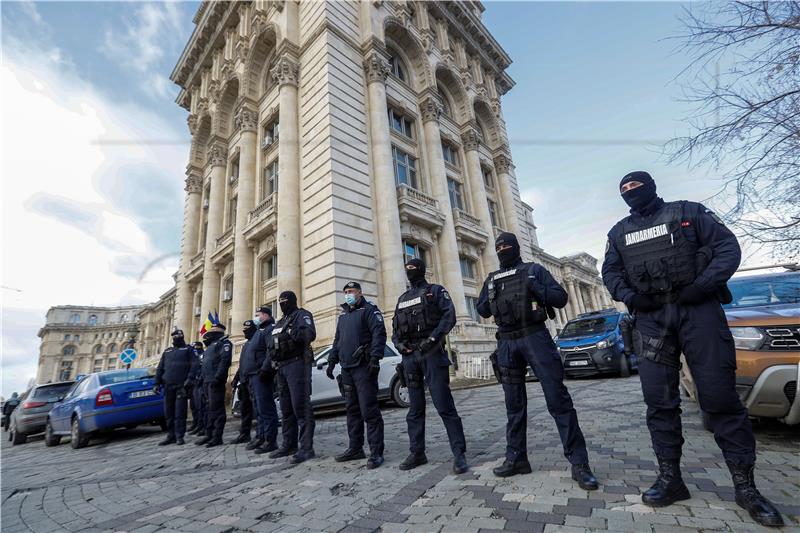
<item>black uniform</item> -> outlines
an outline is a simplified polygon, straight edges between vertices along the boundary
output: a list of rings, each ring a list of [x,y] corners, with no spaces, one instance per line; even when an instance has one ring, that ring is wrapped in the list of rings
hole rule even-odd
[[[231,383],[232,389],[238,390],[238,395],[240,414],[240,424],[239,435],[236,440],[244,442],[249,442],[254,414],[254,409],[249,387],[249,376],[242,377],[241,368],[239,368],[234,375]]]
[[[506,460],[510,463],[527,464],[527,405],[526,380],[527,366],[531,366],[540,382],[549,412],[556,422],[565,456],[572,465],[588,464],[586,445],[570,395],[564,384],[564,370],[559,354],[545,323],[548,316],[547,308],[563,308],[567,302],[567,293],[544,267],[535,263],[525,263],[517,256],[516,262],[490,274],[482,287],[477,306],[478,313],[485,318],[493,316],[498,328],[497,363],[504,392],[507,414],[507,439]]]
[[[216,332],[206,333],[206,338],[211,340],[204,352],[202,367],[202,374],[207,404],[206,435],[210,442],[217,444],[221,443],[226,419],[225,392],[229,368],[231,367],[233,346],[228,337],[221,332],[211,335]]]
[[[440,285],[428,283],[423,277],[412,282],[410,288],[400,296],[393,319],[393,342],[402,354],[402,367],[408,388],[410,404],[406,419],[412,455],[423,455],[425,448],[425,384],[427,384],[435,407],[445,426],[452,452],[458,458],[462,458],[467,451],[462,422],[458,414],[449,385],[449,369],[450,361],[443,347],[444,338],[456,324],[456,315],[453,303],[446,289]],[[424,263],[421,269],[424,275]]]
[[[349,450],[362,450],[364,442],[364,426],[366,421],[367,431],[367,438],[373,458],[382,457],[384,449],[384,425],[378,401],[378,375],[387,337],[383,316],[377,307],[362,296],[357,304],[352,307],[345,302],[337,322],[334,341],[328,360],[330,374],[336,364],[341,364],[342,370],[341,376],[346,404]]]
[[[200,363],[195,355],[192,347],[187,345],[181,340],[178,345],[167,348],[162,355],[156,371],[155,384],[164,388],[164,410],[167,426],[167,439],[183,439],[186,430],[187,402],[188,397],[187,390],[191,386],[192,380]]]
[[[317,337],[312,313],[296,306],[296,296],[291,292],[292,300],[291,305],[285,305],[281,301],[281,308],[284,314],[274,327],[268,344],[269,356],[265,361],[263,368],[268,371],[268,364],[277,367],[277,380],[282,418],[282,442],[281,449],[274,453],[274,457],[285,456],[297,450],[292,462],[301,462],[314,456],[313,437],[315,424],[310,401],[311,391],[311,368],[313,361],[313,355],[310,345]],[[282,293],[279,301],[284,299],[286,293]]]
[[[192,426],[194,429],[189,433],[205,434],[207,411],[207,400],[204,389],[201,369],[204,351],[203,349],[193,348],[198,361],[198,366],[192,378],[193,386],[190,401],[193,422]]]
[[[241,351],[239,373],[245,375],[249,388],[250,397],[254,408],[254,414],[257,418],[256,439],[265,441],[270,444],[276,442],[278,425],[277,410],[274,399],[274,373],[268,360],[267,349],[275,321],[261,323],[251,339],[247,340]],[[260,372],[265,366],[269,371]]]

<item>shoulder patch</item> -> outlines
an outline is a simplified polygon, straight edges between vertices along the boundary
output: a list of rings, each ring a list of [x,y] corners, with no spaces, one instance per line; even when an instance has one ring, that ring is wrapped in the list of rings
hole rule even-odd
[[[312,322],[311,319],[312,318],[308,315],[306,315],[303,317],[306,324],[310,326]]]
[[[449,300],[451,299],[447,290],[442,290],[441,294],[445,299]]]
[[[377,310],[373,313],[375,314],[377,319],[382,321],[383,319],[382,313],[379,311]]]
[[[609,251],[611,246],[611,242],[610,238],[607,238],[607,240],[605,248],[605,253],[607,254]]]
[[[229,344],[225,344],[224,347],[224,351],[230,351],[231,349],[231,345]]]

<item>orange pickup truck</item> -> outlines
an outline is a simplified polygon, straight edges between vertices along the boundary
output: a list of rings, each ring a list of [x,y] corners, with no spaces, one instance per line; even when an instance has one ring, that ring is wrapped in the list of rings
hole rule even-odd
[[[800,265],[782,265],[784,271],[736,276],[729,281],[728,286],[733,296],[733,301],[723,306],[735,341],[737,363],[736,384],[737,390],[751,417],[777,419],[786,424],[792,425],[800,423],[800,399],[797,395],[797,384],[800,379]],[[686,394],[696,401],[696,388],[688,367],[684,362],[681,373],[681,384]],[[703,416],[704,426],[709,429],[707,417]]]

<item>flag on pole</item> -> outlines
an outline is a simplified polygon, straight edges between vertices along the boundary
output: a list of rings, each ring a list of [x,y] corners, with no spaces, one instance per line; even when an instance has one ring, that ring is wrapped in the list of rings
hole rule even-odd
[[[209,312],[205,321],[201,327],[200,331],[199,333],[201,337],[213,327],[214,323],[214,318],[210,312]]]

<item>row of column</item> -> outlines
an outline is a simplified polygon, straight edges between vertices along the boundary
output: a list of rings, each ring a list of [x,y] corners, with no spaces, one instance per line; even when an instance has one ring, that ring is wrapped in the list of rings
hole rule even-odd
[[[569,298],[567,307],[569,311],[571,319],[579,314],[599,310],[612,304],[610,299],[604,291],[597,286],[592,285],[588,285],[588,301],[584,297],[584,293],[581,289],[581,283],[577,280],[573,278],[568,278],[565,283]]]

